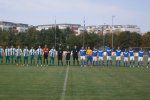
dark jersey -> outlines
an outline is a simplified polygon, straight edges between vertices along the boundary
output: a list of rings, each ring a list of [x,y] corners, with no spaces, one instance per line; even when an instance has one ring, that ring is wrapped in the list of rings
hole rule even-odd
[[[78,49],[74,49],[72,50],[73,56],[74,57],[78,56],[79,49],[78,51]]]
[[[62,50],[58,50],[58,59],[62,59],[63,53],[63,51]]]
[[[70,60],[71,50],[68,49],[66,52],[66,60]]]

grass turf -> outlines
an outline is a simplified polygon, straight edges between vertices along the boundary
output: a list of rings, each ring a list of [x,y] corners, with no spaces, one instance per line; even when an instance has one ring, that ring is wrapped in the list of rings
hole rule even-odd
[[[144,68],[126,68],[122,67],[120,68],[110,67],[100,68],[94,67],[90,68],[90,67],[81,68],[77,66],[70,66],[68,79],[67,82],[67,87],[66,91],[65,100],[150,100],[150,77],[150,69]],[[0,100],[60,100],[64,82],[66,71],[66,67],[58,67],[54,66],[44,67],[17,67],[14,65],[0,65]]]

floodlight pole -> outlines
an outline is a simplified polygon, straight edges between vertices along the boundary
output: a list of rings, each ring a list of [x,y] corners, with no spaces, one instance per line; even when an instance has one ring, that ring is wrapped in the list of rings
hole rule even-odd
[[[85,24],[85,16],[83,21],[84,27],[83,38],[83,42],[82,46],[84,47],[85,46],[85,42],[84,37],[85,39],[84,35],[86,31]]]
[[[56,15],[55,17],[55,49],[56,47]]]
[[[113,46],[114,42],[114,36],[113,35],[114,35],[113,31],[114,25],[114,20],[115,16],[112,16],[112,49],[114,48],[114,44]]]
[[[104,30],[105,26],[105,22],[103,26],[102,25],[102,30],[103,42],[103,50],[105,47],[105,36],[104,32],[105,28]]]

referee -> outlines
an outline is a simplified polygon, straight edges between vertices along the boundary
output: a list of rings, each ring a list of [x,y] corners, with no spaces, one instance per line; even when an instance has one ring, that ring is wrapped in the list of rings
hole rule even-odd
[[[79,51],[77,48],[77,46],[74,46],[74,49],[72,50],[73,56],[73,65],[75,65],[75,61],[77,61],[77,65],[79,65],[78,55]]]
[[[66,57],[66,65],[69,66],[70,66],[70,59],[71,51],[69,47],[70,46],[67,46]]]

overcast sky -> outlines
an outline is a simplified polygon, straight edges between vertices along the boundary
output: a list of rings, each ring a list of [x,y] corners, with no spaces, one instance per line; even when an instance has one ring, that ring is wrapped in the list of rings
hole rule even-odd
[[[72,23],[79,24],[83,25],[83,20],[85,15],[86,25],[100,25],[105,23],[106,24],[111,24],[112,22],[112,15],[115,16],[114,20],[114,24],[124,24],[122,25],[131,24],[137,25],[141,28],[142,32],[150,31],[150,4],[150,0],[0,0],[0,20],[25,23],[32,25],[47,24],[53,24],[54,22],[55,17],[56,15],[57,23]]]

